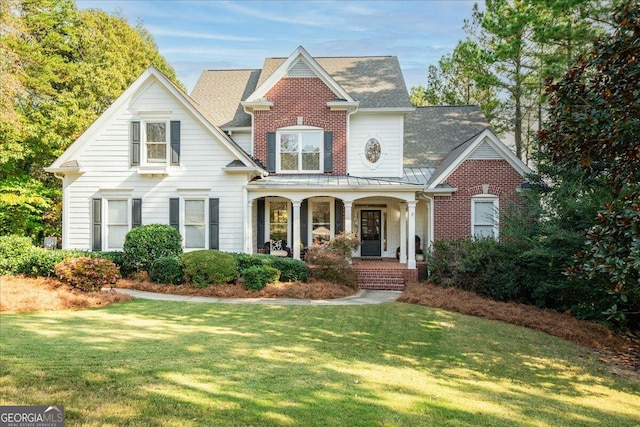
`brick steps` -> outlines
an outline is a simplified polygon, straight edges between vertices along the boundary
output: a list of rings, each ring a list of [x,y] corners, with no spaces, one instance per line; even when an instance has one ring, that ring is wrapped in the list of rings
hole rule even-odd
[[[360,266],[355,269],[358,285],[360,289],[380,290],[404,290],[405,286],[405,270],[401,269],[377,269],[374,267],[369,268]]]

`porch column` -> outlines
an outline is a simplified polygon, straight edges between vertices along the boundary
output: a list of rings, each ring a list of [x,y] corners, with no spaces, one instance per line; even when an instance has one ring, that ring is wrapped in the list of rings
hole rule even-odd
[[[407,202],[408,210],[408,218],[409,226],[408,235],[409,235],[407,240],[408,244],[408,263],[407,265],[408,269],[416,269],[415,252],[415,229],[416,231],[415,223],[416,217],[415,213],[416,201],[412,200]]]
[[[254,245],[253,244],[253,237],[252,218],[253,200],[248,200],[247,205],[247,211],[245,217],[245,230],[244,235],[245,239],[244,244],[244,253],[248,254],[252,254]]]
[[[300,249],[301,241],[300,220],[301,216],[300,209],[301,205],[301,201],[297,200],[292,200],[293,212],[293,239],[292,244],[293,254],[293,258],[299,260],[302,258],[300,257],[301,251]]]
[[[401,202],[400,205],[400,257],[399,259],[400,263],[407,263],[407,239],[406,208],[407,206],[405,202]]]
[[[345,229],[345,233],[348,233],[347,234],[352,232],[352,201],[344,201],[344,207]]]

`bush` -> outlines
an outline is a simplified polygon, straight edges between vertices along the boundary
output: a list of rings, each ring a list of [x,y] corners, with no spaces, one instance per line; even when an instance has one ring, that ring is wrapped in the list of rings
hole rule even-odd
[[[308,281],[311,273],[307,265],[303,261],[290,258],[269,256],[262,256],[267,258],[266,264],[280,271],[280,280],[284,282],[299,281],[304,282]]]
[[[201,250],[183,254],[181,258],[183,266],[185,280],[193,284],[198,287],[205,287],[211,284],[223,284],[232,282],[239,276],[238,261],[232,254],[222,252],[215,250]]]
[[[126,235],[123,250],[123,266],[127,272],[132,271],[149,271],[153,261],[161,257],[174,256],[179,256],[182,252],[182,239],[178,231],[173,227],[169,225],[157,224],[152,224],[134,228]]]
[[[86,292],[99,291],[103,286],[115,284],[119,277],[119,271],[114,263],[108,260],[88,257],[81,257],[79,258],[72,258],[56,264],[55,269],[58,278],[63,282],[68,284],[73,287]]]
[[[178,257],[162,257],[153,261],[153,262],[149,271],[149,277],[151,281],[156,283],[177,285],[183,282],[183,278],[184,274],[181,262]]]
[[[32,241],[29,237],[25,237],[14,235],[8,235],[4,236],[0,236],[0,275],[12,275],[18,273],[21,264],[28,255],[32,249]]]
[[[311,275],[317,279],[339,284],[344,284],[355,288],[357,285],[357,279],[350,262],[350,260],[343,255],[331,251],[329,247],[325,245],[310,247],[307,251],[305,258],[306,262],[310,265]]]
[[[124,274],[123,267],[125,256],[124,252],[120,251],[97,251],[95,252],[90,252],[86,255],[95,258],[105,259],[113,262],[120,270],[122,275]]]
[[[283,257],[277,257],[265,254],[252,254],[235,253],[233,255],[238,262],[239,271],[243,271],[252,266],[270,266],[275,268],[281,272],[280,281],[296,281],[307,282],[311,274],[309,269],[306,264],[302,261],[291,258]]]
[[[35,277],[52,277],[56,276],[56,272],[55,267],[57,263],[71,258],[84,257],[88,256],[88,252],[69,250],[49,250],[41,248],[33,247],[19,265],[17,273]]]
[[[280,271],[273,267],[253,265],[242,271],[242,276],[244,280],[244,288],[252,290],[261,290],[266,284],[277,282],[280,276]]]

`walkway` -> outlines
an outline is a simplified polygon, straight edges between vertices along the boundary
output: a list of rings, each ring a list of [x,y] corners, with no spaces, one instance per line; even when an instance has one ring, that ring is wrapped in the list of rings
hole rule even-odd
[[[398,291],[368,290],[361,290],[356,294],[345,298],[325,300],[294,299],[276,298],[223,298],[211,297],[191,296],[157,293],[127,289],[116,288],[117,292],[124,293],[140,299],[207,303],[253,304],[284,305],[358,305],[377,304],[396,301],[402,292]]]

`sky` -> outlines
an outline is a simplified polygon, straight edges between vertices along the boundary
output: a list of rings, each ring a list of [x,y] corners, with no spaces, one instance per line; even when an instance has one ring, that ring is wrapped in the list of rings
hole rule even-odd
[[[466,37],[463,27],[465,19],[471,20],[474,3],[483,1],[470,0],[322,1],[216,1],[84,0],[75,0],[79,9],[98,8],[110,13],[119,12],[133,25],[140,21],[153,36],[161,53],[175,70],[178,78],[190,93],[202,71],[209,69],[260,69],[265,57],[288,57],[300,44],[313,56],[361,56],[392,55],[398,57],[408,87],[425,85],[428,65],[435,65],[443,55],[451,53],[458,42]]]

